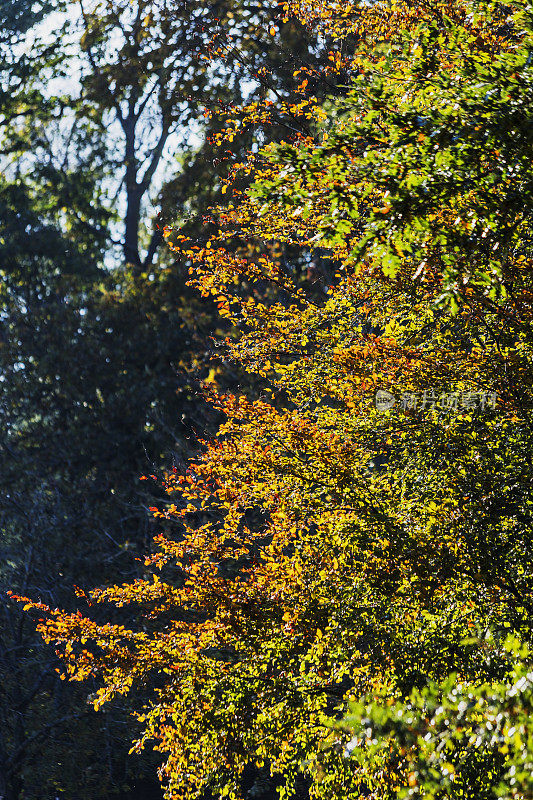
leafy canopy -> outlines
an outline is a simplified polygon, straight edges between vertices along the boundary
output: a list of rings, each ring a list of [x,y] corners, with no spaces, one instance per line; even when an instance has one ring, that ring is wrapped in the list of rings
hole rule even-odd
[[[169,230],[168,239],[191,263],[191,281],[205,297],[213,296],[238,335],[227,342],[228,355],[262,380],[261,397],[212,396],[226,420],[184,474],[169,471],[165,484],[169,503],[153,512],[171,533],[159,537],[144,580],[94,591],[87,600],[142,610],[142,625],[101,624],[91,612],[70,614],[30,601],[43,616],[38,629],[64,658],[66,676],[79,681],[99,677],[96,707],[139,686],[151,688],[152,700],[138,712],[145,730],[133,750],[149,742],[167,758],[160,771],[170,797],[197,797],[206,789],[236,798],[247,766],[265,766],[279,779],[281,795],[294,796],[303,775],[312,797],[531,797],[530,654],[532,596],[531,547],[532,284],[530,267],[532,8],[524,1],[507,7],[480,2],[342,4],[305,2],[292,7],[331,49],[326,79],[343,76],[347,92],[319,101],[308,89],[314,70],[299,70],[301,100],[278,107],[273,99],[239,109],[226,128],[226,136],[257,120],[285,118],[292,132],[282,144],[267,144],[236,169],[225,191],[229,203],[212,211],[213,235],[201,244]],[[373,401],[377,389],[390,391],[397,402],[384,412]],[[251,189],[239,190],[240,171],[252,179]]]

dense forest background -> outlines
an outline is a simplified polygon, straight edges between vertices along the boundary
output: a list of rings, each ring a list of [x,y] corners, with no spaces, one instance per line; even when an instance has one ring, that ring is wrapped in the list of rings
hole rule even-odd
[[[137,557],[149,551],[155,530],[148,509],[158,491],[138,478],[188,458],[195,437],[211,429],[217,417],[198,399],[201,382],[235,387],[241,378],[218,358],[211,336],[224,332],[211,304],[186,287],[187,269],[163,243],[163,226],[178,223],[194,238],[204,235],[206,210],[220,194],[222,179],[233,162],[263,136],[258,124],[224,147],[213,143],[218,118],[207,119],[204,111],[275,92],[281,97],[290,87],[295,59],[317,60],[303,28],[283,24],[281,4],[247,2],[167,2],[149,1],[92,3],[3,1],[0,8],[0,306],[0,485],[1,554],[0,691],[0,797],[18,799],[137,797],[161,796],[152,757],[128,757],[128,705],[97,715],[85,705],[85,693],[59,681],[52,649],[44,646],[27,617],[6,597],[7,589],[29,594],[55,606],[72,607],[74,585],[87,588],[143,574]],[[268,30],[280,28],[282,50]]]

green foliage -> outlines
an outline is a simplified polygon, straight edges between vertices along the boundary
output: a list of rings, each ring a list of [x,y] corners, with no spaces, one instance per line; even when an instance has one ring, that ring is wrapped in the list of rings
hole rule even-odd
[[[122,583],[84,595],[85,615],[28,589],[21,600],[38,614],[38,631],[63,659],[66,678],[95,682],[94,707],[129,698],[142,729],[132,749],[149,744],[166,756],[160,771],[169,797],[244,796],[246,771],[263,770],[289,799],[304,789],[314,798],[520,798],[531,797],[531,694],[532,530],[533,286],[530,265],[530,8],[525,2],[511,8],[471,2],[343,4],[307,1],[293,4],[304,22],[319,25],[317,48],[332,39],[323,77],[334,87],[325,102],[311,64],[294,97],[279,96],[272,87],[259,99],[247,98],[224,124],[213,115],[211,147],[253,143],[272,124],[272,140],[223,175],[226,206],[214,207],[201,227],[186,216],[218,193],[219,183],[205,189],[206,166],[194,156],[180,159],[185,171],[169,183],[163,202],[182,197],[182,232],[169,232],[173,253],[155,268],[139,224],[142,167],[126,159],[126,237],[138,250],[123,248],[124,273],[113,273],[98,295],[83,282],[61,296],[61,328],[69,332],[62,356],[26,349],[27,307],[19,308],[10,367],[14,381],[45,392],[46,410],[22,415],[10,433],[26,454],[63,424],[65,376],[79,352],[91,368],[72,368],[72,398],[64,427],[70,462],[53,464],[53,474],[75,485],[75,497],[94,497],[104,476],[117,498],[93,505],[101,519],[116,519],[127,495],[119,459],[134,461],[137,438],[160,460],[165,438],[152,430],[147,408],[173,408],[168,373],[171,352],[194,364],[193,346],[173,339],[172,324],[196,334],[198,313],[176,267],[190,268],[190,284],[219,306],[226,358],[251,375],[262,392],[210,393],[213,411],[224,419],[215,437],[194,439],[195,460],[167,471],[153,513],[162,532],[137,581],[115,564]],[[85,46],[100,65],[87,83],[88,101],[113,111],[129,144],[139,96],[128,71],[111,59],[110,37],[118,22],[114,9],[100,19],[87,19]],[[144,21],[125,15],[135,58],[144,58]],[[289,38],[289,8],[282,9],[269,35]],[[375,406],[376,391],[388,389],[397,401],[389,410]],[[98,374],[89,353],[95,341],[107,357]],[[166,132],[177,119],[165,104],[157,123]],[[155,37],[166,23],[167,8],[158,8]],[[80,460],[72,458],[73,442],[81,433]],[[176,13],[170,33],[182,30],[183,18]],[[75,325],[70,302],[84,313]]]
[[[422,797],[430,799],[473,797],[496,797],[500,800],[531,797],[533,790],[533,725],[532,721],[533,677],[529,647],[510,636],[499,645],[488,637],[482,642],[471,638],[469,645],[481,645],[486,652],[488,672],[501,672],[501,678],[489,682],[469,683],[452,674],[440,683],[430,681],[420,690],[413,690],[405,699],[396,701],[385,695],[363,698],[359,702],[350,704],[350,713],[345,717],[341,727],[354,734],[346,747],[346,756],[370,775],[383,758],[396,757],[408,774],[407,787],[398,790],[397,797]],[[499,661],[497,671],[494,662]]]

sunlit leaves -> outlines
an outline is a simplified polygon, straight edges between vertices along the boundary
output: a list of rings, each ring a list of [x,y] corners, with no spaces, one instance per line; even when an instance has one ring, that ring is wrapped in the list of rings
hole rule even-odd
[[[507,691],[502,644],[509,629],[528,637],[533,585],[531,574],[531,296],[529,210],[530,141],[522,125],[529,101],[528,38],[512,15],[485,5],[439,4],[428,22],[424,6],[380,3],[355,10],[352,5],[299,3],[305,21],[318,21],[337,42],[358,30],[346,97],[318,106],[315,100],[281,110],[305,117],[307,128],[280,145],[268,145],[243,165],[252,188],[234,191],[227,207],[212,210],[212,236],[199,244],[169,230],[168,240],[190,264],[191,281],[232,325],[226,356],[260,380],[259,397],[211,394],[210,400],[225,422],[184,472],[171,471],[164,482],[169,502],[153,512],[168,532],[158,538],[143,580],[91,593],[92,600],[142,608],[141,630],[105,625],[48,609],[40,631],[62,651],[72,680],[98,673],[103,681],[96,704],[139,685],[152,687],[151,703],[140,713],[146,731],[137,748],[152,739],[167,758],[163,771],[170,797],[197,796],[205,789],[236,797],[245,768],[267,765],[287,796],[294,796],[296,775],[303,775],[312,797],[387,798],[432,788],[437,766],[445,780],[434,796],[453,797],[454,775],[464,775],[465,796],[488,797],[505,773],[505,751],[485,749],[478,759],[462,732],[436,719],[438,760],[427,745],[428,779],[413,764],[421,742],[402,726],[407,705],[426,736],[419,700],[436,692],[473,691],[476,705],[490,684],[496,700]],[[448,728],[466,752],[468,774],[438,748]],[[381,409],[374,400],[379,389],[389,391],[393,404]],[[345,727],[331,724],[362,698]],[[365,717],[364,740],[353,745],[352,730]],[[266,106],[240,109],[253,125]],[[492,23],[509,26],[496,35]],[[82,638],[93,646],[79,652]]]

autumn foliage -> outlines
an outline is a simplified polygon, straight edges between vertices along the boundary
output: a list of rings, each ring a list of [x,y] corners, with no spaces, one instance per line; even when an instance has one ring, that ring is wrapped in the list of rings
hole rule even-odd
[[[258,394],[210,396],[225,420],[213,440],[202,442],[202,455],[183,473],[170,470],[164,482],[169,504],[153,511],[164,531],[147,561],[144,579],[91,592],[84,613],[66,614],[29,600],[44,638],[58,649],[70,680],[98,680],[95,707],[140,687],[149,699],[137,714],[142,730],[134,750],[149,744],[165,754],[161,774],[169,797],[197,797],[207,788],[223,796],[241,796],[243,774],[252,764],[277,777],[282,795],[293,797],[301,779],[313,797],[340,798],[417,796],[441,798],[531,797],[531,691],[530,652],[532,599],[532,329],[531,214],[533,206],[531,114],[533,99],[533,11],[527,3],[392,2],[370,4],[326,2],[289,3],[285,10],[316,30],[318,46],[330,47],[330,70],[321,78],[343,88],[320,102],[312,93],[313,70],[296,65],[294,101],[235,108],[223,134],[230,137],[242,126],[284,120],[289,132],[284,143],[266,145],[231,173],[222,207],[212,209],[211,234],[201,243],[167,230],[167,241],[191,262],[191,284],[215,299],[233,331],[225,344],[227,356],[258,378]],[[102,622],[101,603],[131,609],[136,626]],[[376,391],[388,391],[395,402],[388,410],[375,406]],[[239,189],[242,171],[252,188]]]

